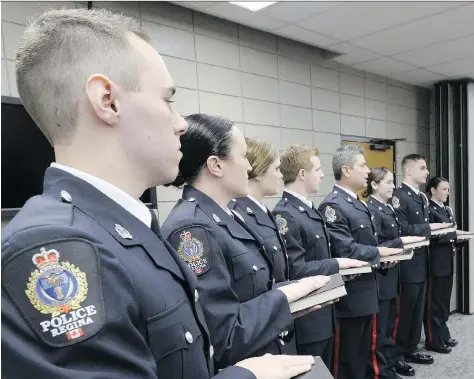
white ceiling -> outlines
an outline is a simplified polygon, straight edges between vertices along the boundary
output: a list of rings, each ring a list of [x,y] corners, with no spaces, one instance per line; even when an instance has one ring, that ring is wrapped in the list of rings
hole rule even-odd
[[[388,77],[415,85],[428,86],[439,80],[462,78],[467,77],[474,78],[474,2],[399,1],[395,2],[351,2],[321,1],[307,2],[289,1],[276,3],[260,11],[255,12],[224,2],[191,2],[179,1],[174,3],[222,18],[278,35],[343,54],[333,59],[339,62],[359,69]]]

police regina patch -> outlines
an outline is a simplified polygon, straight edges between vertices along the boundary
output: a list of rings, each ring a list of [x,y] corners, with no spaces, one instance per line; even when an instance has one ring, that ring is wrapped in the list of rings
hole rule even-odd
[[[170,242],[177,252],[180,257],[197,276],[202,275],[210,269],[210,262],[208,238],[206,230],[200,227],[195,227],[190,229],[182,230],[174,234]]]
[[[40,245],[28,248],[15,254],[11,259],[6,262],[2,270],[2,285],[38,336],[47,344],[56,347],[62,347],[74,344],[95,335],[103,326],[105,322],[105,316],[98,255],[96,248],[89,241],[74,239],[65,239],[50,242]]]

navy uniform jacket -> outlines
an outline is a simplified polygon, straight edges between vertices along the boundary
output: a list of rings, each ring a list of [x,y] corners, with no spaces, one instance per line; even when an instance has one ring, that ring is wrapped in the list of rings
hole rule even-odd
[[[293,320],[286,297],[280,290],[272,290],[273,282],[272,265],[264,250],[262,241],[236,214],[234,218],[228,214],[213,200],[193,187],[187,185],[183,191],[183,196],[175,206],[163,225],[163,233],[166,238],[197,275],[200,292],[200,298],[215,350],[214,358],[219,369],[249,357],[262,355],[266,353],[279,354],[282,350],[282,341],[278,336],[286,334],[293,325]]]
[[[110,379],[150,378],[211,378],[214,373],[212,358],[213,351],[196,290],[197,283],[193,274],[180,260],[175,252],[138,219],[97,189],[84,181],[59,169],[49,168],[46,172],[43,194],[29,200],[20,212],[2,232],[2,376],[6,378],[95,378],[102,377]],[[217,374],[218,378],[255,378],[249,371],[234,367]]]
[[[318,209],[325,216],[330,234],[333,256],[357,259],[379,265],[379,252],[377,246],[377,232],[370,212],[366,205],[359,200],[354,198],[348,193],[340,188],[335,186],[332,192],[326,196]],[[356,317],[370,315],[378,312],[378,287],[377,282],[378,270],[371,273],[363,274],[350,281],[345,283],[348,295],[340,299],[336,306],[338,317]]]
[[[378,231],[378,242],[379,246],[385,246],[391,248],[403,248],[403,243],[400,237],[401,231],[400,225],[397,217],[393,209],[390,205],[381,202],[372,196],[370,196],[367,205],[372,214]],[[380,300],[390,300],[397,297],[399,288],[399,264],[394,265],[396,266],[383,270],[386,271],[386,275],[382,275],[379,279],[379,296]]]
[[[289,279],[289,271],[285,246],[283,239],[279,232],[277,223],[272,214],[268,209],[268,213],[264,212],[253,200],[248,197],[233,199],[229,204],[229,208],[238,212],[244,219],[247,224],[262,238],[266,253],[272,261],[273,269],[273,275],[276,283],[284,282]]]
[[[453,276],[453,262],[454,254],[456,250],[455,245],[457,238],[456,232],[452,232],[444,235],[431,237],[430,246],[430,274],[435,277]],[[454,218],[451,208],[447,206],[442,207],[430,200],[429,204],[430,216],[429,218],[431,223],[454,223]]]
[[[397,216],[398,216],[402,231],[402,236],[423,236],[429,238],[431,234],[429,223],[429,210],[426,196],[420,191],[418,196],[413,190],[405,184],[403,184],[395,189],[391,202]],[[412,259],[400,262],[400,279],[402,283],[421,283],[426,281],[428,276],[428,247],[422,247],[417,249]]]
[[[329,275],[339,272],[339,264],[335,259],[331,259],[330,240],[325,224],[325,220],[319,212],[291,194],[284,192],[283,197],[277,204],[273,211],[280,228],[280,233],[285,237],[290,267],[290,279],[301,279],[305,277],[317,275]],[[331,305],[296,319],[295,324],[297,343],[302,344],[322,341],[332,337],[334,328],[334,315],[333,306]]]

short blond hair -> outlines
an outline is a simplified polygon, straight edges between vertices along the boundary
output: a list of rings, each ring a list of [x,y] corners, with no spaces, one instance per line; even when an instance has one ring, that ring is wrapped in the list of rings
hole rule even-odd
[[[261,139],[255,138],[245,138],[247,146],[247,157],[251,166],[252,166],[252,170],[249,174],[249,179],[252,179],[264,174],[269,167],[279,156],[277,148],[272,144],[268,142]]]
[[[71,140],[75,130],[80,99],[84,92],[87,79],[94,74],[104,74],[126,91],[140,91],[140,74],[139,58],[129,43],[126,33],[133,33],[147,42],[151,41],[140,25],[139,21],[127,16],[102,9],[63,9],[47,11],[31,21],[24,33],[16,54],[16,74],[18,91],[23,104],[34,121],[51,143],[66,143]]]
[[[288,147],[280,157],[281,163],[280,170],[283,176],[283,180],[285,185],[286,185],[295,181],[297,177],[300,170],[303,169],[307,170],[311,168],[311,164],[310,159],[313,156],[319,156],[319,150],[318,148],[302,145],[295,145]]]

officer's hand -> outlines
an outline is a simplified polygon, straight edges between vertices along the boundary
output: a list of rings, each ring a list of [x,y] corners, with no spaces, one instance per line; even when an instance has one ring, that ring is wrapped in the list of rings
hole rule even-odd
[[[379,247],[378,246],[379,253],[382,257],[394,255],[403,253],[403,249],[399,248],[398,248]]]
[[[401,239],[404,245],[422,241],[425,240],[425,237],[417,236],[403,236],[405,237],[401,237]]]
[[[384,269],[388,269],[393,267],[399,262],[397,261],[392,261],[390,262],[382,262],[381,264],[381,268]]]
[[[282,355],[275,355],[267,354],[261,357],[247,359],[237,363],[236,365],[247,369],[253,373],[257,379],[290,379],[305,372],[309,371],[314,363],[314,359],[312,356]]]
[[[445,228],[450,226],[450,224],[442,223],[430,223],[430,228],[433,232],[433,230],[437,230]]]
[[[278,290],[282,291],[286,296],[289,304],[322,287],[329,282],[330,278],[327,276],[314,276],[305,278],[304,278],[295,283],[290,284],[285,286],[279,287]]]
[[[339,269],[344,269],[362,267],[369,265],[369,263],[367,262],[354,259],[346,258],[334,258],[338,261],[339,267]]]

